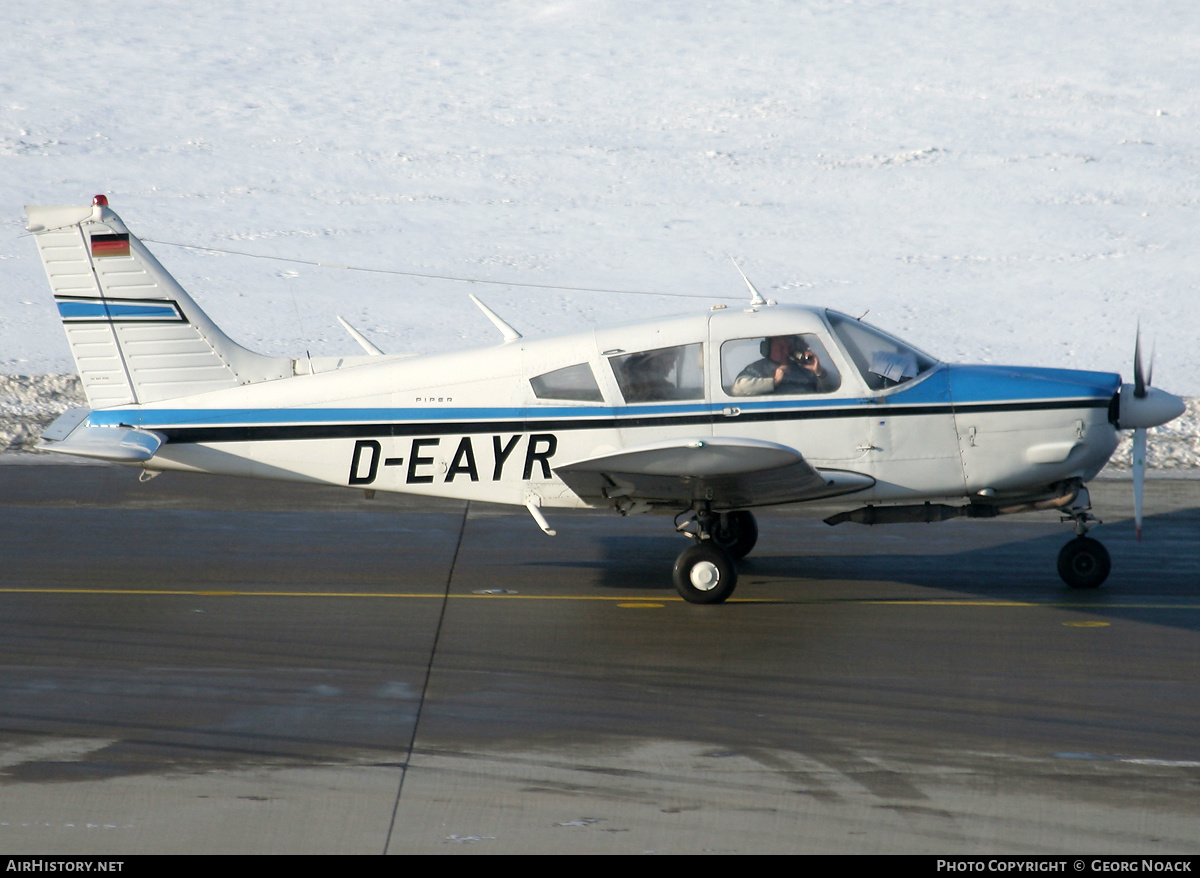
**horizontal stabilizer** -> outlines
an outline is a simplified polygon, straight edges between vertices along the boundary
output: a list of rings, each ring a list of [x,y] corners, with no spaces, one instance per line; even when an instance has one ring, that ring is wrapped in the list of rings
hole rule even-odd
[[[37,446],[39,450],[124,463],[142,462],[151,459],[166,440],[164,434],[139,428],[94,426],[86,422],[92,410],[85,408],[72,408],[55,420],[43,433],[41,443]]]
[[[78,426],[84,422],[91,413],[92,409],[77,407],[69,409],[61,415],[44,430],[41,438],[43,442],[59,442],[65,440]]]

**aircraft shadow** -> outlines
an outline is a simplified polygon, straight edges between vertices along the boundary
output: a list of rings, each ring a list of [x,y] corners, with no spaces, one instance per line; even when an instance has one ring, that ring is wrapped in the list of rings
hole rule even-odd
[[[1071,589],[1060,580],[1056,568],[1058,552],[1074,536],[1069,526],[1045,517],[992,521],[957,521],[933,525],[841,526],[833,529],[819,521],[789,515],[760,517],[762,535],[754,552],[740,562],[737,598],[782,601],[922,600],[951,597],[1038,602],[1087,607],[1087,612],[1162,622],[1164,604],[1173,607],[1170,625],[1200,631],[1200,523],[1200,509],[1186,509],[1146,516],[1143,543],[1137,543],[1129,520],[1098,526],[1089,533],[1105,545],[1112,558],[1112,573],[1100,589]],[[601,591],[673,591],[669,575],[677,555],[687,545],[678,536],[617,535],[598,535],[599,557],[593,560],[534,562],[539,565],[595,570]]]

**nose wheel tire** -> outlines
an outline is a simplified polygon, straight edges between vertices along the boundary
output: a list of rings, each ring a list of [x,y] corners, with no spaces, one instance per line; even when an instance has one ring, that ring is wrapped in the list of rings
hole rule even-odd
[[[719,516],[710,538],[733,559],[738,560],[749,554],[756,544],[758,537],[758,528],[753,514],[747,511],[735,511]]]
[[[733,593],[737,582],[737,571],[734,562],[724,550],[714,544],[711,539],[694,544],[680,554],[673,568],[673,582],[677,591],[688,602],[700,604],[711,604],[723,602]]]
[[[1091,538],[1080,536],[1066,544],[1060,552],[1057,565],[1060,576],[1066,584],[1072,588],[1085,589],[1095,588],[1101,585],[1109,575],[1111,568],[1111,560],[1108,552],[1102,544]]]

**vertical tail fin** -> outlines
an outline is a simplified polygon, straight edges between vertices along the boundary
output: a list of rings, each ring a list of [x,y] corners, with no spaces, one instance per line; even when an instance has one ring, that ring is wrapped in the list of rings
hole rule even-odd
[[[65,207],[27,206],[28,230],[33,232],[90,406],[96,408],[147,403],[293,375],[292,359],[267,357],[238,345],[221,331],[108,206],[105,196],[97,196],[91,206]]]

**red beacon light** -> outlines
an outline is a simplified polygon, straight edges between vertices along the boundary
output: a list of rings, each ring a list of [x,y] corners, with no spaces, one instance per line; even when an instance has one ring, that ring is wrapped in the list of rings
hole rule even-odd
[[[109,203],[107,197],[101,193],[94,196],[92,204],[94,206],[107,207]]]

